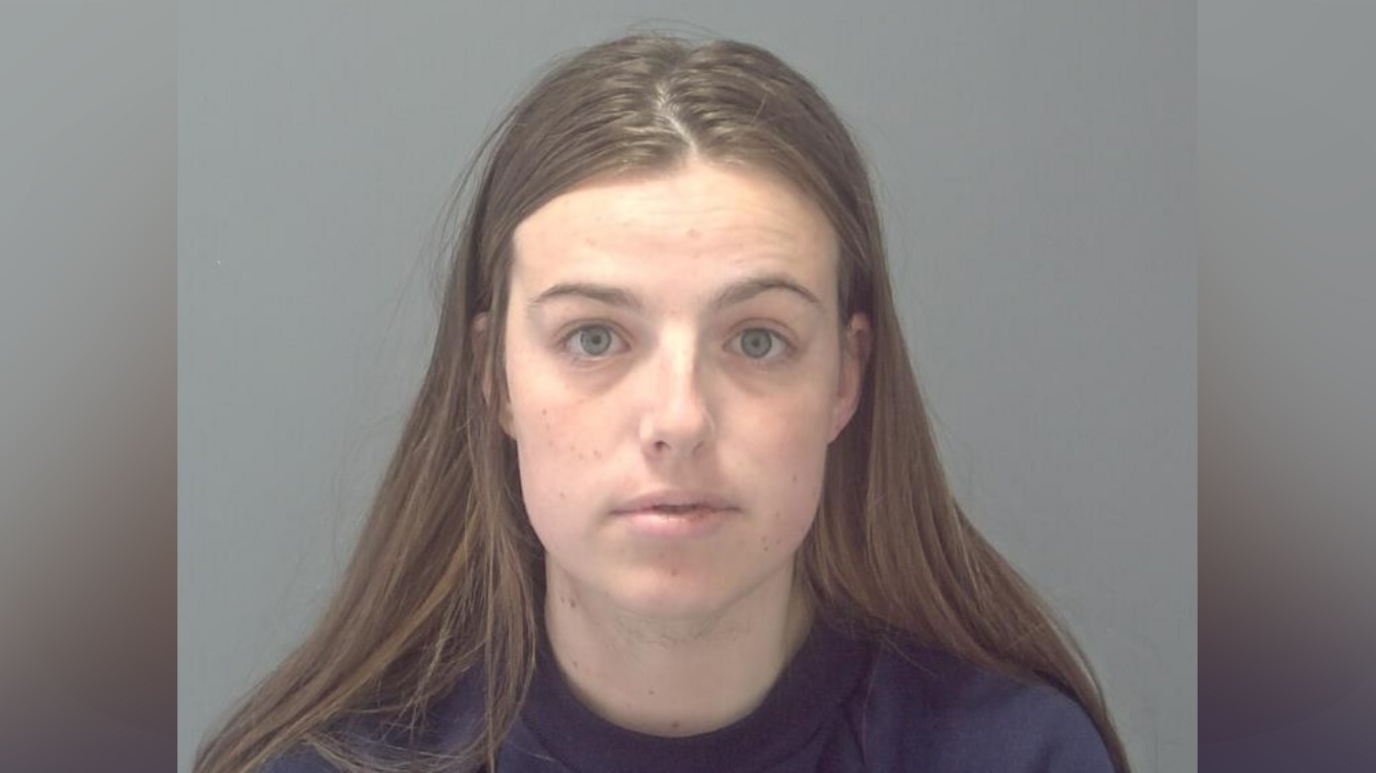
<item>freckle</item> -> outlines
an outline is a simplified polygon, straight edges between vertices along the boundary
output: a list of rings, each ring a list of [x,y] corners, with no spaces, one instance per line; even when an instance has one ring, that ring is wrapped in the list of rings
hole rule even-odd
[[[655,691],[653,689],[649,689],[648,692],[649,695],[655,695]]]
[[[575,609],[578,608],[578,604],[576,600],[572,598],[568,598],[568,604],[571,609]]]
[[[798,478],[797,474],[793,474],[792,476],[792,480],[793,484],[798,482]]]
[[[600,459],[601,457],[600,451],[594,450],[593,453],[593,458],[596,459]]]
[[[680,723],[676,721],[675,721],[671,723],[671,728],[676,730],[680,727]]]
[[[672,578],[673,577],[677,577],[678,573],[677,569],[671,569],[670,573]]]

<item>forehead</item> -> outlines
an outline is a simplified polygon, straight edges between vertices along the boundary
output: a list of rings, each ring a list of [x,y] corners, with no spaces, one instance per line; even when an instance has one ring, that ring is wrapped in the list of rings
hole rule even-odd
[[[693,162],[667,173],[589,182],[555,198],[522,222],[515,232],[513,282],[526,286],[568,279],[570,274],[600,273],[605,280],[651,278],[667,272],[680,281],[699,277],[698,272],[727,273],[760,269],[790,272],[802,280],[821,286],[835,281],[837,242],[829,221],[815,203],[790,183],[774,175],[755,170]]]

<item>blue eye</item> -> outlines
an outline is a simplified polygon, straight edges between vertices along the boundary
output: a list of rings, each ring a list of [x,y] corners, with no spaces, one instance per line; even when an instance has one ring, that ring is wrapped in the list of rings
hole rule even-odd
[[[609,353],[616,342],[616,335],[607,325],[589,325],[577,329],[566,340],[566,345],[572,354],[583,357],[600,357]]]
[[[737,338],[739,351],[750,359],[762,360],[780,355],[787,345],[779,335],[767,329],[761,328],[751,328],[742,332]]]

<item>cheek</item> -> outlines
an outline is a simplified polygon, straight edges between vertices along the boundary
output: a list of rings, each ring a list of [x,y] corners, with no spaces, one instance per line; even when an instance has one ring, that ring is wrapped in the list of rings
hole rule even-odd
[[[795,395],[780,395],[754,402],[741,416],[743,435],[754,438],[753,442],[761,454],[776,460],[780,467],[793,467],[800,476],[812,473],[824,458],[829,444],[832,413],[831,405],[824,394],[814,392]]]
[[[820,498],[824,475],[828,438],[825,414],[817,409],[818,401],[802,401],[792,410],[778,410],[785,406],[775,405],[773,410],[760,416],[747,431],[754,439],[749,461],[743,463],[739,481],[752,481],[762,498],[759,503],[765,510],[771,526],[770,530],[783,548],[800,541],[812,524]]]
[[[532,524],[542,541],[557,539],[557,534],[575,531],[586,520],[581,514],[596,507],[599,501],[599,471],[603,469],[608,452],[604,438],[594,433],[599,424],[589,413],[589,406],[572,406],[536,389],[512,392],[512,421],[511,432],[517,446],[519,472],[523,499]]]

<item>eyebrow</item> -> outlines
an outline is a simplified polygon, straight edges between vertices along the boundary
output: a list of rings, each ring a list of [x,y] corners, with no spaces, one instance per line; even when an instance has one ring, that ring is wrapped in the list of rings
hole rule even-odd
[[[741,303],[763,293],[775,290],[783,290],[794,294],[810,304],[820,309],[823,305],[820,299],[802,284],[785,274],[767,274],[736,282],[722,289],[709,304],[709,311],[718,312],[730,306]],[[548,302],[561,298],[584,298],[608,305],[643,313],[646,307],[643,301],[633,293],[617,286],[586,282],[566,282],[556,284],[546,289],[530,301],[529,305],[532,310]]]

